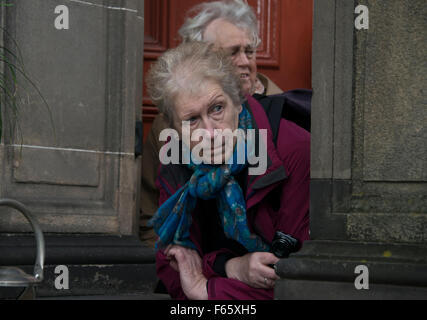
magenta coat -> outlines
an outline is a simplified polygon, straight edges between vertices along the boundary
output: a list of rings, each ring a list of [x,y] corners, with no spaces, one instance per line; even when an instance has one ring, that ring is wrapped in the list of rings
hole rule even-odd
[[[267,141],[268,167],[266,173],[260,176],[248,176],[246,198],[248,224],[251,231],[261,236],[270,243],[278,230],[291,235],[302,243],[309,238],[309,195],[310,173],[310,134],[292,122],[282,119],[277,141],[277,149],[273,142],[271,130],[267,116],[262,106],[253,98],[248,96],[248,105],[258,128],[268,129]],[[190,230],[191,240],[197,246],[203,262],[203,272],[208,281],[208,293],[209,299],[218,300],[227,300],[231,299],[244,300],[262,300],[274,298],[274,290],[255,289],[237,280],[222,277],[214,271],[213,267],[217,254],[229,252],[226,248],[216,251],[203,254],[201,247],[201,231],[194,218]],[[177,165],[160,166],[156,184],[160,191],[160,197],[159,204],[162,204],[181,187],[186,183],[191,175],[188,174],[185,166]],[[163,282],[172,298],[177,299],[187,299],[181,288],[179,274],[170,265],[163,252],[159,250],[156,255],[156,268],[159,279]],[[281,192],[277,193],[280,198],[280,208],[272,208],[271,201],[267,201],[266,196],[276,188],[281,188]],[[197,210],[197,206],[193,217]]]

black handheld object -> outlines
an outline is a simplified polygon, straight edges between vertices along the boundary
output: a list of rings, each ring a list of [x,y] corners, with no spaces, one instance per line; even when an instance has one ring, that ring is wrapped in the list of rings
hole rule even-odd
[[[276,257],[281,259],[284,258],[288,258],[290,254],[295,252],[298,250],[299,246],[299,241],[291,236],[280,231],[277,231],[271,245],[271,251]]]

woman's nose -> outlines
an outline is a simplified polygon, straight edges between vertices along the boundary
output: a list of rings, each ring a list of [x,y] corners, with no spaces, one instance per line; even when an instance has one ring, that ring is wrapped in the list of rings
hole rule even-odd
[[[237,66],[246,66],[250,64],[249,60],[245,52],[244,51],[240,51],[240,52],[236,54],[235,58],[235,62]]]
[[[216,129],[217,129],[215,124],[209,119],[203,121],[204,126],[203,128],[205,131],[206,136],[210,139],[214,139],[216,134],[217,134]]]

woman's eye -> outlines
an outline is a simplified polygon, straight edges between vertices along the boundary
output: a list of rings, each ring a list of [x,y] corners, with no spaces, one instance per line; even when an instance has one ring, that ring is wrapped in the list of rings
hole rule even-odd
[[[191,123],[189,124],[193,124],[196,123],[197,119],[197,117],[193,117],[187,120],[187,121]]]
[[[222,111],[223,110],[223,106],[219,105],[216,106],[211,110],[215,113],[217,113]]]
[[[248,57],[249,57],[253,56],[255,51],[253,50],[246,50],[246,52],[245,52]]]

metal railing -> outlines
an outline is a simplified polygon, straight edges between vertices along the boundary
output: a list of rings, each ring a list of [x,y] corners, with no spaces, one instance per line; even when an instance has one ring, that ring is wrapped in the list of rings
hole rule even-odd
[[[29,222],[30,223],[35,234],[37,251],[35,264],[34,267],[34,275],[27,274],[22,270],[16,267],[0,267],[0,287],[25,287],[37,285],[43,281],[43,274],[45,255],[45,245],[43,233],[38,222],[26,206],[16,200],[8,199],[0,199],[0,207],[4,206],[13,208],[22,213]]]

